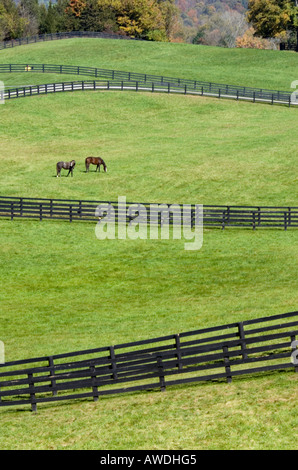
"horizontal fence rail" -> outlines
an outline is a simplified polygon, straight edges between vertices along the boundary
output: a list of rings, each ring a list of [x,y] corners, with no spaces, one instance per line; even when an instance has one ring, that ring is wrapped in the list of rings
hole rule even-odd
[[[135,342],[68,353],[8,362],[0,365],[0,406],[11,406],[30,405],[33,412],[39,403],[74,399],[91,398],[96,401],[100,396],[154,389],[165,390],[167,386],[186,384],[222,379],[231,382],[233,377],[280,370],[298,371],[298,367],[293,360],[298,329],[298,312],[289,313],[240,322]]]
[[[106,211],[102,213],[101,217],[107,215],[109,210],[114,210],[115,224],[120,220],[129,223],[141,214],[142,218],[137,221],[148,224],[157,224],[161,226],[168,224],[172,225],[181,224],[183,214],[186,206],[189,215],[183,219],[183,223],[194,227],[198,222],[198,216],[197,205],[193,204],[185,205],[181,204],[139,203],[125,202],[125,205],[119,202],[103,201],[71,200],[12,197],[2,197],[0,199],[0,216],[13,220],[19,218],[28,219],[49,220],[47,219],[57,220],[98,222],[100,218],[98,208],[108,206]],[[260,228],[280,228],[285,230],[298,227],[298,207],[242,206],[227,206],[203,205],[203,227],[208,228],[216,227],[223,229],[230,227],[255,229]]]
[[[110,89],[159,92],[187,94],[224,98],[285,105],[289,106],[298,104],[295,94],[289,92],[283,91],[248,87],[170,77],[122,71],[80,66],[45,64],[2,64],[0,67],[0,73],[21,73],[21,72],[50,73],[91,76],[97,79],[92,81],[76,81],[35,85],[30,85],[22,87],[10,87],[5,90],[4,98],[8,99],[39,94],[52,93],[65,91]]]

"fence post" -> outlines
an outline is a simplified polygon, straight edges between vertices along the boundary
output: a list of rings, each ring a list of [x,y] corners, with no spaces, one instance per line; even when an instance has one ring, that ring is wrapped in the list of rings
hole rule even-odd
[[[11,220],[13,220],[14,216],[14,205],[12,201],[11,203]]]
[[[253,221],[253,230],[255,230],[256,226],[256,215],[255,211],[252,211]]]
[[[114,350],[114,346],[110,346],[110,354],[111,364],[111,368],[113,371],[113,376],[112,378],[116,380],[118,379],[117,372],[116,359]]]
[[[161,356],[157,356],[157,366],[159,377],[160,385],[160,389],[161,391],[165,391],[166,388],[164,374],[164,370],[162,361],[162,357]]]
[[[181,359],[180,341],[180,336],[181,335],[177,334],[175,336],[175,344],[177,353],[176,354],[178,360],[177,365],[178,369],[181,370],[183,366],[182,365],[181,361],[182,357]]]
[[[94,401],[98,401],[99,396],[98,392],[98,388],[96,385],[96,377],[95,366],[93,365],[90,366],[91,377],[92,385],[93,399]]]
[[[69,210],[69,221],[72,222],[72,206],[70,203]]]
[[[288,226],[292,225],[291,224],[291,207],[288,207]]]
[[[245,336],[243,322],[239,322],[238,325],[238,334],[241,341],[241,345],[242,355],[243,360],[247,359],[248,355],[247,357],[246,349]]]
[[[48,359],[50,371],[51,381],[51,386],[53,389],[53,396],[57,396],[56,381],[51,377],[55,375],[54,366],[53,356],[49,356]]]
[[[284,212],[284,229],[287,230],[287,212]]]
[[[231,383],[232,381],[232,376],[230,367],[230,363],[228,351],[228,347],[227,346],[223,346],[223,354],[225,369],[226,373],[227,383]]]
[[[32,411],[32,412],[36,412],[37,411],[36,396],[35,398],[34,387],[33,375],[32,373],[28,373],[28,382],[29,386],[30,400]]]
[[[42,202],[39,206],[39,220],[42,221]]]

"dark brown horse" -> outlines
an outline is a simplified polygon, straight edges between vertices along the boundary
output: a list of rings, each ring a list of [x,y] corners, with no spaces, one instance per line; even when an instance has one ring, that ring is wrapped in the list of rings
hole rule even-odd
[[[92,164],[96,165],[96,169],[95,171],[99,170],[100,173],[100,165],[103,165],[104,171],[107,172],[107,167],[103,159],[99,157],[88,157],[85,159],[86,173],[87,171],[88,173],[90,164]]]
[[[73,160],[69,162],[64,162],[62,161],[57,163],[56,165],[57,173],[57,177],[60,176],[61,176],[61,169],[67,169],[69,170],[67,176],[71,173],[71,176],[73,176],[73,170],[75,166],[76,163],[75,160]]]

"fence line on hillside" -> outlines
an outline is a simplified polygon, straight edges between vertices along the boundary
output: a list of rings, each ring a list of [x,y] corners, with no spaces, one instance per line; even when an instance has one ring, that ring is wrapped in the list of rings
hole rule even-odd
[[[230,98],[238,100],[248,100],[254,102],[263,102],[272,104],[293,105],[297,105],[296,95],[290,92],[218,83],[148,74],[105,69],[83,66],[60,65],[50,64],[0,64],[0,73],[19,73],[23,72],[38,73],[49,73],[79,75],[84,75],[93,77],[97,80],[87,81],[75,81],[34,85],[29,85],[21,87],[10,87],[5,90],[5,99],[66,91],[107,89],[126,90],[158,92],[192,94],[203,96],[210,96],[220,98]]]
[[[0,50],[14,47],[24,45],[40,42],[56,40],[64,39],[77,38],[88,38],[119,39],[132,40],[147,41],[143,38],[133,38],[120,33],[107,32],[101,31],[102,32],[92,31],[72,31],[70,32],[61,32],[49,33],[38,35],[29,36],[13,39],[7,40],[0,42]],[[290,50],[297,51],[297,44],[288,42],[286,43],[280,43],[280,50]]]
[[[231,382],[233,377],[282,370],[298,371],[298,366],[293,358],[296,348],[298,329],[298,311],[289,313],[212,327],[140,341],[68,353],[7,362],[0,365],[0,406],[13,406],[30,405],[33,412],[39,403],[86,398],[92,398],[95,402],[100,396],[157,389],[163,391],[169,386],[182,385],[221,379]]]
[[[139,213],[146,214],[142,221],[149,225],[157,224],[161,226],[165,224],[175,225],[181,223],[181,215],[183,211],[184,204],[146,203],[135,203],[125,202],[125,206],[117,201],[99,201],[54,199],[11,197],[0,196],[0,216],[13,220],[18,218],[44,220],[66,220],[70,222],[78,221],[95,222],[99,220],[96,210],[99,206],[103,207],[108,205],[114,212],[116,224],[120,218],[128,223],[137,217]],[[298,207],[259,206],[203,205],[203,227],[208,228],[216,227],[223,229],[228,227],[249,228],[255,229],[260,228],[280,228],[285,230],[298,227]],[[188,224],[192,227],[196,225],[197,209],[196,204],[189,204],[190,219]]]
[[[31,85],[6,89],[2,94],[4,100],[52,93],[97,90],[137,91],[164,93],[176,93],[186,95],[192,95],[212,97],[226,99],[242,100],[261,103],[285,105],[289,106],[294,105],[298,105],[298,102],[292,100],[292,94],[279,95],[275,94],[268,94],[262,93],[259,97],[256,92],[250,93],[246,92],[242,93],[237,90],[233,96],[230,90],[228,95],[224,90],[220,88],[205,90],[203,86],[199,88],[192,89],[186,85],[177,85],[161,83],[135,82],[131,81],[127,82],[123,81],[97,81],[77,81],[36,85]]]
[[[136,40],[142,40],[144,39],[133,38],[119,34],[115,33],[84,31],[73,31],[71,32],[61,32],[30,36],[31,37],[25,37],[8,40],[0,42],[0,50],[11,48],[22,45],[32,44],[35,43],[55,40],[77,38],[90,38],[113,39]]]

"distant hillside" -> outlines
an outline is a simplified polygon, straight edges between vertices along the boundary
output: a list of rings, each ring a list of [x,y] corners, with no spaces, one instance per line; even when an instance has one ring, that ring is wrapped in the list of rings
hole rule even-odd
[[[185,41],[200,44],[228,47],[235,47],[237,38],[242,37],[249,27],[246,18],[246,14],[248,6],[248,0],[175,0],[176,4],[179,9],[183,27]]]
[[[176,0],[176,4],[183,13],[187,12],[194,9],[200,13],[205,14],[211,11],[226,11],[230,9],[237,11],[240,13],[246,12],[248,4],[248,0],[198,0],[200,1],[194,0]]]

